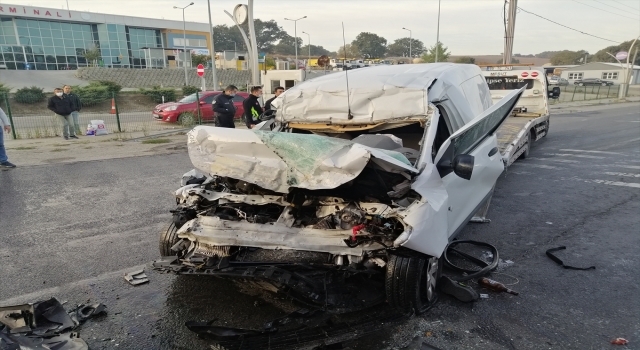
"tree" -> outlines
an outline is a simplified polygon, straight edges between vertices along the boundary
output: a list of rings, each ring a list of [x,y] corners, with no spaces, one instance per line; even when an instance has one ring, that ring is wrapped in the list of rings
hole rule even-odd
[[[591,58],[592,61],[601,62],[607,62],[618,63],[616,59],[608,54],[609,53],[614,56],[617,53],[621,51],[626,51],[630,55],[629,62],[633,59],[633,55],[635,51],[640,45],[640,40],[637,41],[634,47],[634,52],[629,52],[630,47],[634,40],[630,40],[617,45],[609,46],[596,52]],[[635,64],[640,66],[640,53],[636,58]],[[626,63],[626,58],[623,62]]]
[[[385,56],[386,50],[387,40],[373,33],[365,32],[361,32],[351,44],[357,48],[361,55],[370,58],[381,58]]]
[[[314,56],[318,56],[325,55],[330,56],[331,52],[327,50],[321,46],[311,45],[311,55]],[[305,45],[300,48],[298,54],[308,55],[309,51],[309,45]]]
[[[541,53],[535,55],[535,57],[540,58],[550,58],[556,54],[560,52],[561,51],[545,51]]]
[[[207,66],[208,62],[211,60],[211,56],[207,55],[203,55],[193,54],[192,56],[191,54],[192,66],[194,66],[194,67],[200,64],[202,64],[205,66]]]
[[[456,63],[471,64],[475,64],[475,58],[468,56],[461,56],[463,57],[459,57],[453,62]]]
[[[284,38],[287,33],[279,26],[275,20],[263,21],[259,19],[254,19],[254,26],[256,33],[256,39],[258,52],[267,52],[272,53],[276,42]],[[249,35],[248,23],[242,26],[247,34]]]
[[[356,46],[351,44],[346,44],[346,57],[349,58],[356,58],[361,57],[361,53],[360,52]],[[337,53],[337,57],[340,58],[344,58],[345,56],[345,46],[341,46],[338,50]]]
[[[277,54],[286,55],[295,55],[295,42],[293,37],[285,33],[284,34],[280,41],[272,48],[272,52]],[[298,53],[300,56],[301,52],[300,47],[302,43],[302,40],[299,36],[297,39],[298,49]]]
[[[446,62],[450,55],[448,48],[443,46],[442,42],[438,42],[437,44],[429,48],[427,52],[423,54],[421,58],[423,62],[428,63],[435,63],[436,50],[438,53],[438,62]]]
[[[513,64],[518,64],[521,62],[517,59],[512,57],[510,63]],[[496,64],[503,64],[503,59],[500,59],[496,61]]]
[[[577,51],[573,51],[565,50],[557,53],[550,58],[550,63],[553,65],[571,65],[583,63],[587,62],[582,62],[586,56],[587,52],[583,50]]]
[[[93,46],[93,47],[89,49],[85,49],[83,54],[82,55],[87,61],[91,66],[94,66],[96,61],[100,59],[101,57],[101,53],[98,47]]]
[[[410,51],[412,56],[417,57],[422,55],[425,50],[423,42],[419,40],[407,37],[405,38],[396,39],[393,43],[388,46],[387,51],[387,56],[396,57],[408,57]],[[411,42],[411,45],[408,44]]]
[[[246,51],[245,43],[240,32],[235,25],[231,27],[224,25],[218,25],[214,27],[214,45],[216,51],[232,51],[236,49],[240,51]]]

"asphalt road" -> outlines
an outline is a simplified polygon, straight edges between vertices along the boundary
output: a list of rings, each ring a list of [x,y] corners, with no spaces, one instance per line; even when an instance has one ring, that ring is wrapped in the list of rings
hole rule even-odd
[[[459,238],[485,241],[497,245],[501,259],[513,261],[491,277],[511,285],[520,295],[497,294],[477,289],[490,297],[469,305],[444,296],[430,312],[347,345],[353,349],[375,349],[396,348],[418,349],[423,341],[443,349],[620,349],[608,343],[619,336],[629,340],[628,349],[640,349],[640,259],[636,251],[640,246],[640,115],[638,104],[624,106],[587,108],[584,112],[552,116],[550,135],[536,144],[529,159],[518,161],[499,179],[489,214],[491,224],[470,224]],[[71,305],[89,301],[106,303],[109,315],[89,321],[78,330],[92,349],[208,349],[210,343],[199,339],[184,327],[184,321],[220,319],[218,324],[257,328],[265,321],[295,309],[296,305],[251,287],[242,287],[225,280],[161,274],[150,270],[147,264],[158,257],[157,242],[159,232],[168,221],[174,203],[170,192],[176,189],[181,175],[192,168],[186,153],[66,164],[26,167],[0,172],[0,306],[36,301],[55,296]],[[579,266],[596,266],[596,270],[578,271],[563,269],[545,256],[545,250],[562,245],[568,249],[557,254],[568,264]],[[151,283],[135,287],[124,282],[123,273],[146,267]]]

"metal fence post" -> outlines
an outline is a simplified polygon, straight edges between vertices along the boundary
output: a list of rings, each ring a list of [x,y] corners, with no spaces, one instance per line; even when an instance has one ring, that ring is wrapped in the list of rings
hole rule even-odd
[[[197,90],[196,92],[196,102],[198,118],[198,124],[201,125],[202,125],[201,110],[200,105],[199,94]]]
[[[112,96],[114,103],[115,108],[117,125],[118,129],[118,132],[122,132],[121,126],[119,113],[117,100],[115,92],[112,92]]]
[[[584,89],[584,95],[583,100],[586,100],[586,93],[587,87],[585,84]]]
[[[17,139],[16,132],[12,116],[10,104],[9,105],[8,93],[4,93],[4,100],[7,108],[7,112],[6,113],[10,122],[10,124],[12,132],[12,136],[14,140]],[[0,130],[1,133],[4,130]]]
[[[578,87],[574,86],[574,90],[571,101],[574,101],[574,97],[577,90],[577,88]]]
[[[607,98],[609,98],[610,94],[611,85],[609,85],[608,88],[607,94]]]
[[[600,87],[599,85],[598,88],[596,99],[598,99],[599,95]]]

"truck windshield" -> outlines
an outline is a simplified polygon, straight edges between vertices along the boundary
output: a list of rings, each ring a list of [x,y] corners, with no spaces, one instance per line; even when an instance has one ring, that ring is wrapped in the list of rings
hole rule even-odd
[[[488,85],[490,90],[514,90],[519,89],[526,86],[526,89],[531,89],[534,85],[534,79],[522,79],[514,76],[512,77],[486,77],[486,81]]]

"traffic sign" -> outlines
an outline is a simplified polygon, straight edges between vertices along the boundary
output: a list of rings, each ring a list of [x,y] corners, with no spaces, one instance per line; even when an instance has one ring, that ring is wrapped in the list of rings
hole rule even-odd
[[[203,77],[205,72],[204,67],[202,64],[199,64],[197,67],[197,72],[198,76]]]
[[[622,51],[617,53],[616,52],[615,58],[619,60],[623,60],[627,58],[628,56],[628,52]]]

